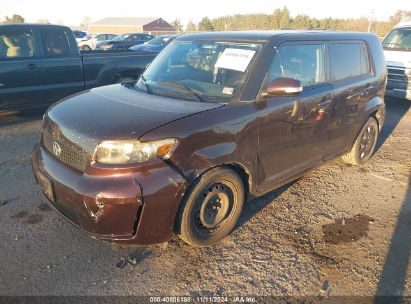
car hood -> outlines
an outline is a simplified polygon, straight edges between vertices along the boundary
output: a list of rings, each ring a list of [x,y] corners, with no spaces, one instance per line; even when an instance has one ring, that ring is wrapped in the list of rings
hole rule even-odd
[[[64,99],[50,108],[47,112],[45,119],[45,128],[49,127],[55,130],[68,140],[79,146],[92,155],[97,144],[102,140],[119,139],[137,139],[147,132],[165,124],[195,114],[224,106],[224,104],[189,101],[158,96],[136,91],[132,86],[118,84],[99,88],[83,92]]]
[[[411,68],[411,52],[399,51],[384,50],[384,53],[387,65],[390,66],[400,67],[407,68]]]

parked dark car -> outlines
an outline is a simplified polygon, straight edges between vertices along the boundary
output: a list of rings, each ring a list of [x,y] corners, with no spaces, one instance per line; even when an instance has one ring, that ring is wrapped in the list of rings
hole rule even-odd
[[[138,33],[130,33],[126,34],[120,35],[111,40],[102,42],[97,44],[96,49],[107,50],[126,50],[130,48],[132,46],[142,44],[154,38],[154,36],[148,34]]]
[[[138,45],[133,46],[129,48],[130,51],[149,52],[159,53],[160,52],[177,36],[165,35],[161,35],[145,43]]]
[[[75,30],[74,29],[73,33],[75,37],[77,42],[81,41],[83,38],[87,36],[87,33],[83,31]]]
[[[339,156],[352,165],[362,165],[372,156],[385,115],[384,94],[387,75],[382,48],[377,36],[366,33],[262,31],[252,32],[210,33],[180,36],[167,46],[135,83],[108,86],[92,90],[67,99],[51,107],[45,115],[40,142],[33,152],[32,163],[37,181],[51,204],[73,223],[83,228],[96,237],[118,243],[149,244],[168,241],[174,231],[187,243],[197,246],[211,245],[225,236],[234,228],[247,198],[258,196],[298,178],[309,170]]]
[[[97,52],[80,54],[75,38],[71,30],[67,27],[52,25],[28,24],[21,24],[17,25],[0,25],[0,112],[26,109],[30,107],[44,107],[64,97],[82,90],[119,82],[123,79],[136,79],[155,56],[155,54],[140,54],[133,52]]]

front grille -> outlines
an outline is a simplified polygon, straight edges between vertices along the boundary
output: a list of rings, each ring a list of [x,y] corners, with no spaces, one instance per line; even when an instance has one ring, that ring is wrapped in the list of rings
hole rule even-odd
[[[406,77],[405,68],[399,68],[389,67],[387,68],[388,74],[388,79],[392,81],[398,81],[402,82],[406,81]]]
[[[52,155],[60,161],[65,164],[78,171],[83,172],[85,171],[88,159],[86,153],[79,147],[70,142],[66,139],[58,132],[57,132],[50,127],[44,129],[43,136],[43,142],[44,146],[48,151]],[[56,142],[60,148],[60,153],[58,156],[53,150],[53,146]]]

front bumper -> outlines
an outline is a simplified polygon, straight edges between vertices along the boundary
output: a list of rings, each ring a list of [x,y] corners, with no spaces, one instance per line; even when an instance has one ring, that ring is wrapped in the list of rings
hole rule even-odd
[[[52,192],[46,195],[51,204],[71,222],[98,238],[118,243],[131,244],[150,244],[164,242],[172,237],[175,216],[182,196],[186,188],[186,183],[179,173],[160,160],[155,166],[142,172],[133,172],[118,174],[89,175],[69,168],[57,160],[38,144],[33,151],[32,160],[33,171],[37,181],[44,183],[44,178],[50,182]]]
[[[391,97],[404,98],[410,100],[411,100],[411,83],[388,80],[386,88],[386,95]]]

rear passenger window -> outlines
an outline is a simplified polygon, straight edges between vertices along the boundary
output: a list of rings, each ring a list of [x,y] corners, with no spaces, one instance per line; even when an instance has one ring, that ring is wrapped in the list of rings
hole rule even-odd
[[[308,87],[324,83],[325,82],[324,63],[324,54],[325,44],[297,44],[295,45],[283,45],[277,48],[268,73],[267,84],[271,83],[272,80],[283,77],[296,79],[301,81],[303,87]]]
[[[330,45],[331,69],[331,80],[336,81],[358,76],[368,74],[370,73],[370,66],[368,54],[367,49],[364,43],[334,43]]]
[[[42,31],[43,48],[47,57],[56,57],[65,56],[70,54],[69,42],[65,30],[54,29],[52,30],[46,30]]]
[[[34,37],[31,31],[15,30],[17,31],[0,31],[0,59],[16,58],[33,57],[35,53]]]

